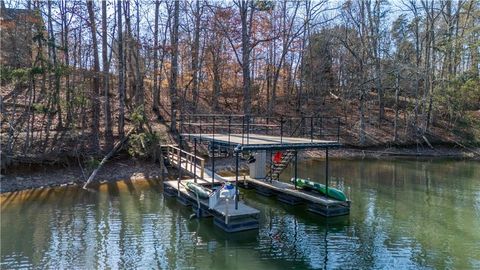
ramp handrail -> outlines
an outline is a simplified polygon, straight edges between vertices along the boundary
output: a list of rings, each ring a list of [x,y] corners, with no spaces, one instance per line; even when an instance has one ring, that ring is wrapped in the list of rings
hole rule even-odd
[[[194,174],[196,174],[196,166],[200,166],[200,173],[199,177],[202,179],[204,178],[205,170],[205,159],[202,158],[194,154],[181,149],[174,145],[162,145],[162,148],[166,148],[166,154],[167,160],[171,163],[177,164],[186,162],[185,166],[182,163],[182,167]]]

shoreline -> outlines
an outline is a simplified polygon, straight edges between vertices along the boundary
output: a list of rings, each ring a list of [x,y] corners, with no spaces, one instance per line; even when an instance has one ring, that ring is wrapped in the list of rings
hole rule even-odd
[[[12,169],[5,174],[1,176],[0,189],[0,194],[33,189],[69,186],[82,186],[86,181],[89,175],[78,166],[63,167],[54,165],[36,166],[32,168],[25,164],[25,169],[16,168]],[[152,180],[156,180],[160,179],[161,173],[160,167],[158,164],[148,161],[129,159],[125,158],[121,159],[114,158],[105,164],[99,172],[92,183],[94,185],[99,183],[114,182],[125,180],[131,180],[131,181],[143,179]]]
[[[476,153],[459,147],[443,146],[435,146],[434,148],[406,146],[407,147],[371,147],[365,148],[347,147],[335,149],[329,151],[329,157],[342,159],[355,158],[401,158],[442,158],[463,159],[480,160],[480,148],[473,149]],[[325,151],[306,151],[300,155],[304,158],[325,158]]]
[[[0,194],[32,189],[71,186],[76,185],[80,186],[84,184],[89,175],[78,166],[72,166],[68,167],[55,165],[34,166],[28,165],[18,165],[15,168],[8,170],[5,175],[1,174],[0,187]],[[412,159],[417,159],[421,158],[430,159],[445,159],[480,160],[480,157],[475,155],[471,152],[467,152],[463,149],[448,147],[424,148],[420,150],[412,148],[379,148],[368,149],[348,148],[333,149],[329,151],[329,158],[336,159],[391,159],[395,158]],[[132,181],[141,179],[156,180],[161,179],[161,172],[159,164],[150,161],[127,158],[114,158],[108,162],[104,166],[97,175],[93,184],[126,180]],[[228,157],[215,159],[215,171],[221,173],[230,173],[235,170],[235,157]],[[312,159],[317,160],[321,160],[325,158],[325,151],[306,151],[299,153],[299,160],[302,161]],[[240,170],[245,170],[249,168],[243,159],[240,166]],[[208,161],[205,166],[209,169],[211,165]]]

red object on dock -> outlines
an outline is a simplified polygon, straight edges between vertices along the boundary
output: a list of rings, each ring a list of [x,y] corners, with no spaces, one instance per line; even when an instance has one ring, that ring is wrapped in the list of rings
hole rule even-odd
[[[273,158],[272,157],[274,163],[276,163],[277,164],[281,162],[282,158],[282,152],[278,151],[279,152],[276,152]]]

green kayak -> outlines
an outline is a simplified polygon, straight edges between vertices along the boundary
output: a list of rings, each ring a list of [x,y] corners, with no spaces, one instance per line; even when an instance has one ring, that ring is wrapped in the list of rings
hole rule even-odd
[[[198,194],[199,198],[206,199],[208,199],[211,192],[210,191],[210,190],[200,185],[193,182],[187,182],[186,186],[188,190],[195,194]]]
[[[327,195],[326,189],[326,185],[322,184],[312,181],[300,178],[297,178],[297,187],[298,187],[302,189],[307,189],[314,190],[323,194]],[[340,190],[335,188],[329,187],[328,190],[328,197],[329,197],[342,201],[347,201],[347,198],[345,194]],[[292,178],[291,180],[292,184],[294,182],[294,178]]]

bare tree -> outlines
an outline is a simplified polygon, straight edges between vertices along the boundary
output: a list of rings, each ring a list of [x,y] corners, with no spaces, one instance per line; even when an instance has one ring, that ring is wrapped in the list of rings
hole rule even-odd
[[[241,64],[242,68],[243,86],[243,108],[244,114],[249,115],[251,112],[251,92],[250,69],[250,56],[252,48],[250,38],[252,34],[252,25],[254,10],[253,4],[254,5],[253,1],[249,0],[241,0],[236,3],[239,9],[241,21],[241,28],[242,60]]]
[[[118,30],[118,77],[119,109],[119,113],[118,134],[122,140],[124,136],[125,114],[125,86],[124,55],[123,40],[122,17],[122,0],[117,0]]]
[[[176,132],[176,128],[177,98],[178,100],[177,91],[178,65],[178,58],[179,50],[178,52],[179,30],[179,1],[174,1],[174,9],[173,22],[171,36],[171,68],[170,87],[171,109],[171,124],[170,129],[172,132]]]
[[[105,135],[106,149],[104,150],[110,151],[113,146],[113,136],[111,115],[110,102],[109,79],[109,68],[108,55],[107,46],[108,48],[107,39],[107,5],[106,1],[102,1],[102,55],[103,77],[103,88],[105,100]]]
[[[200,5],[201,0],[196,0],[195,10],[194,14],[195,22],[194,36],[194,40],[192,48],[192,69],[193,91],[193,99],[194,111],[196,111],[198,103],[199,95],[199,73],[200,69],[199,62],[200,40],[201,20],[203,10],[203,6]]]
[[[153,88],[153,108],[152,106],[153,111],[158,112],[159,110],[159,102],[160,96],[159,96],[158,67],[158,49],[159,51],[158,45],[159,19],[160,1],[156,0],[158,1],[155,1],[155,9],[154,36],[154,46],[153,51],[154,49],[153,60],[153,79],[154,83]]]
[[[100,93],[99,89],[100,79],[99,81],[100,71],[98,51],[98,46],[96,32],[97,31],[94,12],[93,1],[87,0],[87,7],[89,18],[90,29],[92,37],[93,48],[94,66],[93,65],[94,70],[92,84],[92,93],[91,97],[92,103],[92,120],[93,118],[92,133],[93,137],[92,148],[93,150],[98,151],[99,147],[99,128],[100,112],[99,97]]]

